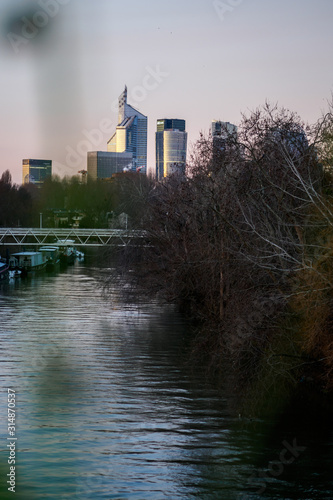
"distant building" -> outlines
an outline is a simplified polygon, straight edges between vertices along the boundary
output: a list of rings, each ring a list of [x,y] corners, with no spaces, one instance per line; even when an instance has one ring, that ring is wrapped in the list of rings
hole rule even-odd
[[[113,152],[108,152],[96,151],[87,153],[87,170],[88,180],[105,179],[112,177],[115,174],[125,171],[132,170],[133,154],[130,152],[117,153]]]
[[[147,116],[144,115],[127,103],[127,86],[119,97],[118,120],[118,124],[115,132],[107,143],[107,151],[114,153],[132,153],[133,160],[132,163],[132,170],[146,173],[147,169]]]
[[[309,146],[308,140],[305,132],[300,126],[292,130],[280,128],[275,127],[271,129],[268,133],[269,141],[274,143],[283,145],[285,153],[289,155],[291,159],[295,159],[303,157],[305,152],[308,150]]]
[[[78,170],[78,174],[80,174],[80,180],[81,184],[86,184],[87,182],[87,174],[88,174],[87,170],[83,169],[82,168],[79,172]]]
[[[213,120],[211,126],[211,132],[213,143],[213,158],[218,159],[225,149],[229,140],[233,138],[237,139],[237,126],[229,122],[224,122],[217,120]]]
[[[187,133],[185,130],[185,120],[181,119],[159,119],[157,122],[157,128],[155,140],[156,148],[156,179],[160,180],[164,177],[166,177],[175,172],[185,172],[187,144]]]
[[[237,126],[229,122],[224,122],[216,120],[212,121],[211,129],[211,133],[213,137],[215,137],[219,136],[223,138],[227,138],[228,134],[237,134]]]
[[[52,160],[32,159],[23,159],[22,164],[22,183],[25,184],[32,183],[39,187],[42,185],[47,177],[51,177],[52,173]]]

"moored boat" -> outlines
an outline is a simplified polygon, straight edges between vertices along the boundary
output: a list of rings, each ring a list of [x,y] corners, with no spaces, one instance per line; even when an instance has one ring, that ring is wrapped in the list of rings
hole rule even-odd
[[[17,270],[21,271],[22,275],[23,276],[35,271],[40,271],[46,268],[46,257],[40,252],[19,252],[11,255],[9,262],[9,266],[11,270]]]
[[[6,280],[9,276],[9,266],[7,262],[0,257],[0,281]]]
[[[65,265],[73,265],[76,257],[76,250],[74,246],[75,241],[73,240],[58,240],[57,242],[52,245],[56,247],[60,250],[59,251],[60,264]]]
[[[56,246],[46,246],[39,248],[39,252],[41,252],[46,260],[46,271],[53,271],[58,263],[60,262],[59,252],[59,248]]]

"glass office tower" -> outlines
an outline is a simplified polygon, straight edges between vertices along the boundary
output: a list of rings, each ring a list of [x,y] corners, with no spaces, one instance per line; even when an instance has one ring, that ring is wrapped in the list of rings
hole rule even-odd
[[[147,165],[147,117],[131,106],[127,102],[127,88],[126,86],[118,101],[118,124],[114,133],[108,142],[107,147],[107,152],[121,153],[125,152],[132,153],[133,157],[132,166],[132,171],[141,171],[146,173]]]
[[[220,161],[223,157],[226,151],[227,147],[230,147],[233,142],[233,139],[237,139],[237,126],[229,122],[224,122],[217,120],[213,120],[211,126],[211,130],[213,150],[213,161]]]
[[[213,147],[222,150],[226,147],[226,142],[232,138],[232,137],[237,138],[237,126],[229,122],[224,122],[217,120],[213,120],[211,126],[211,133],[213,141]]]
[[[115,174],[131,170],[133,157],[132,153],[117,153],[109,152],[95,151],[87,153],[87,168],[88,180],[105,179],[109,179]]]
[[[156,179],[161,180],[162,178],[177,172],[185,173],[187,144],[187,133],[185,130],[185,120],[179,119],[157,119],[156,143]]]
[[[32,159],[23,159],[22,164],[22,183],[25,184],[32,183],[40,187],[44,182],[47,177],[51,177],[52,173],[52,160]]]
[[[215,136],[219,136],[223,138],[227,138],[228,135],[236,135],[237,133],[237,126],[229,122],[224,122],[217,120],[213,120],[212,122],[211,129],[211,133],[213,137]]]

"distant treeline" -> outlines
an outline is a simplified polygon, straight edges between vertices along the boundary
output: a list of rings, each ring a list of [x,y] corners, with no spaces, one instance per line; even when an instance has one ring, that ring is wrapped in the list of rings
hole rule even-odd
[[[140,186],[140,182],[146,182],[146,178],[140,174],[133,173],[121,174],[109,181],[95,180],[83,184],[77,176],[61,179],[56,176],[46,179],[41,188],[33,184],[28,184],[20,186],[13,184],[10,172],[6,170],[2,175],[0,181],[0,227],[39,227],[41,212],[43,216],[43,226],[53,227],[60,219],[60,226],[70,226],[72,222],[70,217],[76,215],[80,216],[80,227],[106,227],[110,218],[119,216],[122,212],[126,212],[128,219],[132,224],[136,224],[137,209],[140,204],[137,194],[132,185]],[[139,175],[142,177],[138,182],[134,181]]]

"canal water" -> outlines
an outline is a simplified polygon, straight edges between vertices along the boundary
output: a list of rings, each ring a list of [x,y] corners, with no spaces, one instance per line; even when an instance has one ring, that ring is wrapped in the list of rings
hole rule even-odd
[[[121,297],[118,283],[106,298],[100,289],[99,278],[108,271],[79,264],[57,275],[44,275],[8,283],[0,288],[0,375],[1,385],[0,420],[1,456],[0,471],[3,484],[9,471],[9,442],[7,414],[8,388],[15,392],[15,483],[17,499],[95,499],[137,499],[141,500],[178,499],[333,499],[333,423],[314,408],[302,409],[290,407],[283,417],[246,419],[237,414],[226,395],[200,370],[194,369],[188,361],[189,326],[173,307],[154,303],[137,304]]]

